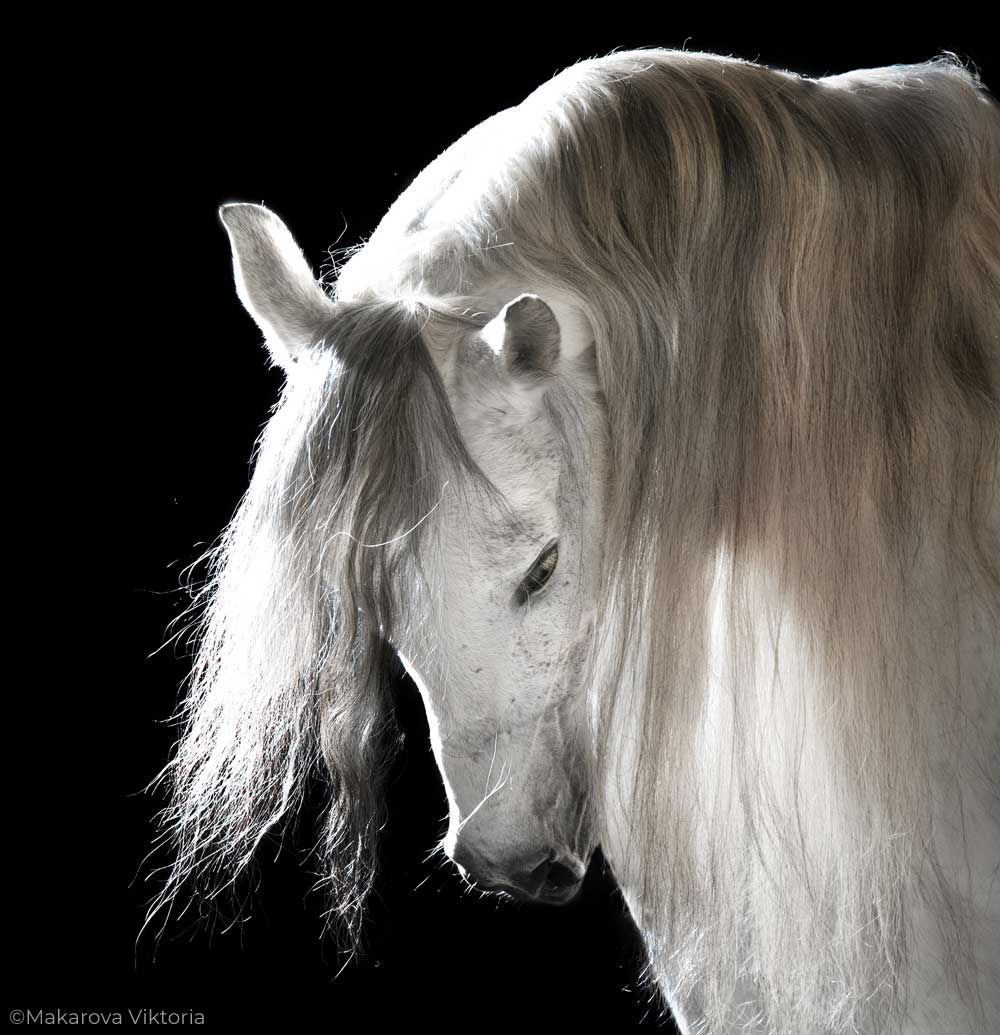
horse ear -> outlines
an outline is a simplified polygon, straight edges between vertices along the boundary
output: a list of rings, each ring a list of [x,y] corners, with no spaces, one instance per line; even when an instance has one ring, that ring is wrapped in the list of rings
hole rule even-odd
[[[510,374],[552,373],[559,357],[561,336],[558,320],[550,307],[537,295],[523,294],[506,305],[497,318],[503,324],[502,354],[504,365]]]
[[[306,348],[322,335],[336,310],[336,306],[315,279],[301,251],[284,223],[266,207],[252,204],[226,204],[219,209],[219,216],[228,233],[232,249],[235,281],[239,298],[263,332],[274,361],[286,369]]]

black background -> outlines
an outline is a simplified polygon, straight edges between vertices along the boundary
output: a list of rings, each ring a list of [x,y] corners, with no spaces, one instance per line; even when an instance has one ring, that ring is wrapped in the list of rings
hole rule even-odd
[[[415,692],[401,683],[397,708],[408,739],[392,783],[384,865],[368,928],[369,952],[345,965],[322,935],[323,898],[313,893],[312,814],[266,847],[240,910],[251,919],[229,926],[232,909],[199,918],[190,914],[138,937],[163,856],[145,860],[160,799],[142,790],[167,760],[175,733],[168,721],[190,661],[183,650],[165,644],[169,622],[187,606],[181,573],[224,528],[248,482],[250,454],[281,384],[233,290],[227,241],[214,213],[227,200],[265,202],[285,219],[316,269],[332,247],[358,243],[418,171],[470,126],[514,103],[565,65],[621,47],[659,45],[732,54],[814,75],[927,59],[948,48],[977,63],[987,84],[997,89],[997,56],[984,29],[929,24],[877,31],[868,25],[693,30],[667,19],[622,29],[605,19],[588,29],[542,28],[534,18],[507,12],[473,27],[467,16],[354,28],[342,18],[307,22],[280,33],[266,23],[212,32],[151,20],[123,44],[87,49],[64,84],[58,128],[45,145],[60,173],[46,204],[62,218],[45,243],[50,303],[32,316],[48,332],[39,379],[60,378],[68,391],[57,422],[42,417],[57,408],[28,378],[10,382],[8,391],[37,415],[26,436],[32,519],[14,545],[30,574],[21,598],[29,632],[40,632],[30,674],[11,680],[7,757],[13,761],[9,847],[14,958],[7,983],[12,1008],[200,1010],[209,1026],[257,1024],[347,1030],[379,1022],[549,1026],[657,1024],[661,1006],[641,980],[641,948],[599,858],[580,901],[564,910],[534,909],[466,895],[456,874],[425,858],[442,832],[447,809]],[[84,302],[62,305],[72,281],[87,284]]]

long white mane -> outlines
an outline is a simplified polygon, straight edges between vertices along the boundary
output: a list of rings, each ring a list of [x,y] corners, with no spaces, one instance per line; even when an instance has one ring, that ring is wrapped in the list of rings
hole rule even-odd
[[[569,299],[593,331],[611,452],[600,632],[589,663],[595,716],[592,786],[605,789],[607,835],[628,846],[617,872],[649,945],[653,965],[710,1031],[735,1020],[734,987],[746,983],[770,1031],[887,1030],[903,1013],[917,915],[939,929],[954,990],[978,1011],[977,949],[997,934],[981,924],[982,876],[955,863],[971,837],[1000,845],[1000,112],[975,79],[953,59],[813,80],[707,55],[642,51],[579,64],[463,138],[420,175],[336,278],[335,295],[354,316],[329,331],[341,359],[294,379],[267,434],[248,499],[224,543],[185,736],[171,771],[176,795],[168,820],[180,850],[172,891],[190,877],[238,871],[263,833],[291,810],[314,763],[323,759],[334,783],[329,842],[339,911],[354,920],[370,878],[379,773],[391,743],[379,680],[398,610],[396,580],[411,578],[420,558],[420,535],[404,538],[384,561],[330,542],[329,533],[348,528],[361,542],[386,542],[413,527],[435,499],[397,500],[400,464],[483,488],[462,446],[428,350],[462,320],[479,319],[520,289]],[[374,357],[361,372],[341,360],[355,350]],[[357,386],[386,385],[372,400]]]

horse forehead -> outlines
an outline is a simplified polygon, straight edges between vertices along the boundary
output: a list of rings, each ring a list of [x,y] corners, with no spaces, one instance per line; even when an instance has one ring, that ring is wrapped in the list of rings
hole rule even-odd
[[[505,427],[479,422],[474,427],[460,426],[466,446],[473,460],[502,497],[503,502],[487,502],[487,520],[475,522],[475,535],[470,536],[470,528],[465,520],[446,525],[451,552],[455,555],[489,557],[489,568],[508,574],[521,570],[543,543],[559,533],[558,503],[559,459],[556,451],[540,438],[512,427]]]
[[[469,452],[486,475],[520,516],[527,518],[554,507],[560,462],[558,447],[552,436],[539,427],[520,427],[516,424],[502,421],[492,424],[479,424],[465,436]]]
[[[553,427],[540,411],[536,401],[523,391],[495,388],[487,391],[479,391],[470,397],[463,394],[454,407],[460,430],[470,453],[489,476],[496,475],[527,484],[550,475],[559,462],[559,449]]]

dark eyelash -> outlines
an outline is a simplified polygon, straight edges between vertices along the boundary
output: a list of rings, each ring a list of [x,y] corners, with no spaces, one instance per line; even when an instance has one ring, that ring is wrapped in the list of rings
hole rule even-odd
[[[557,566],[558,558],[558,542],[553,542],[542,552],[520,584],[516,593],[516,600],[518,604],[525,604],[531,596],[540,591],[548,582]]]

